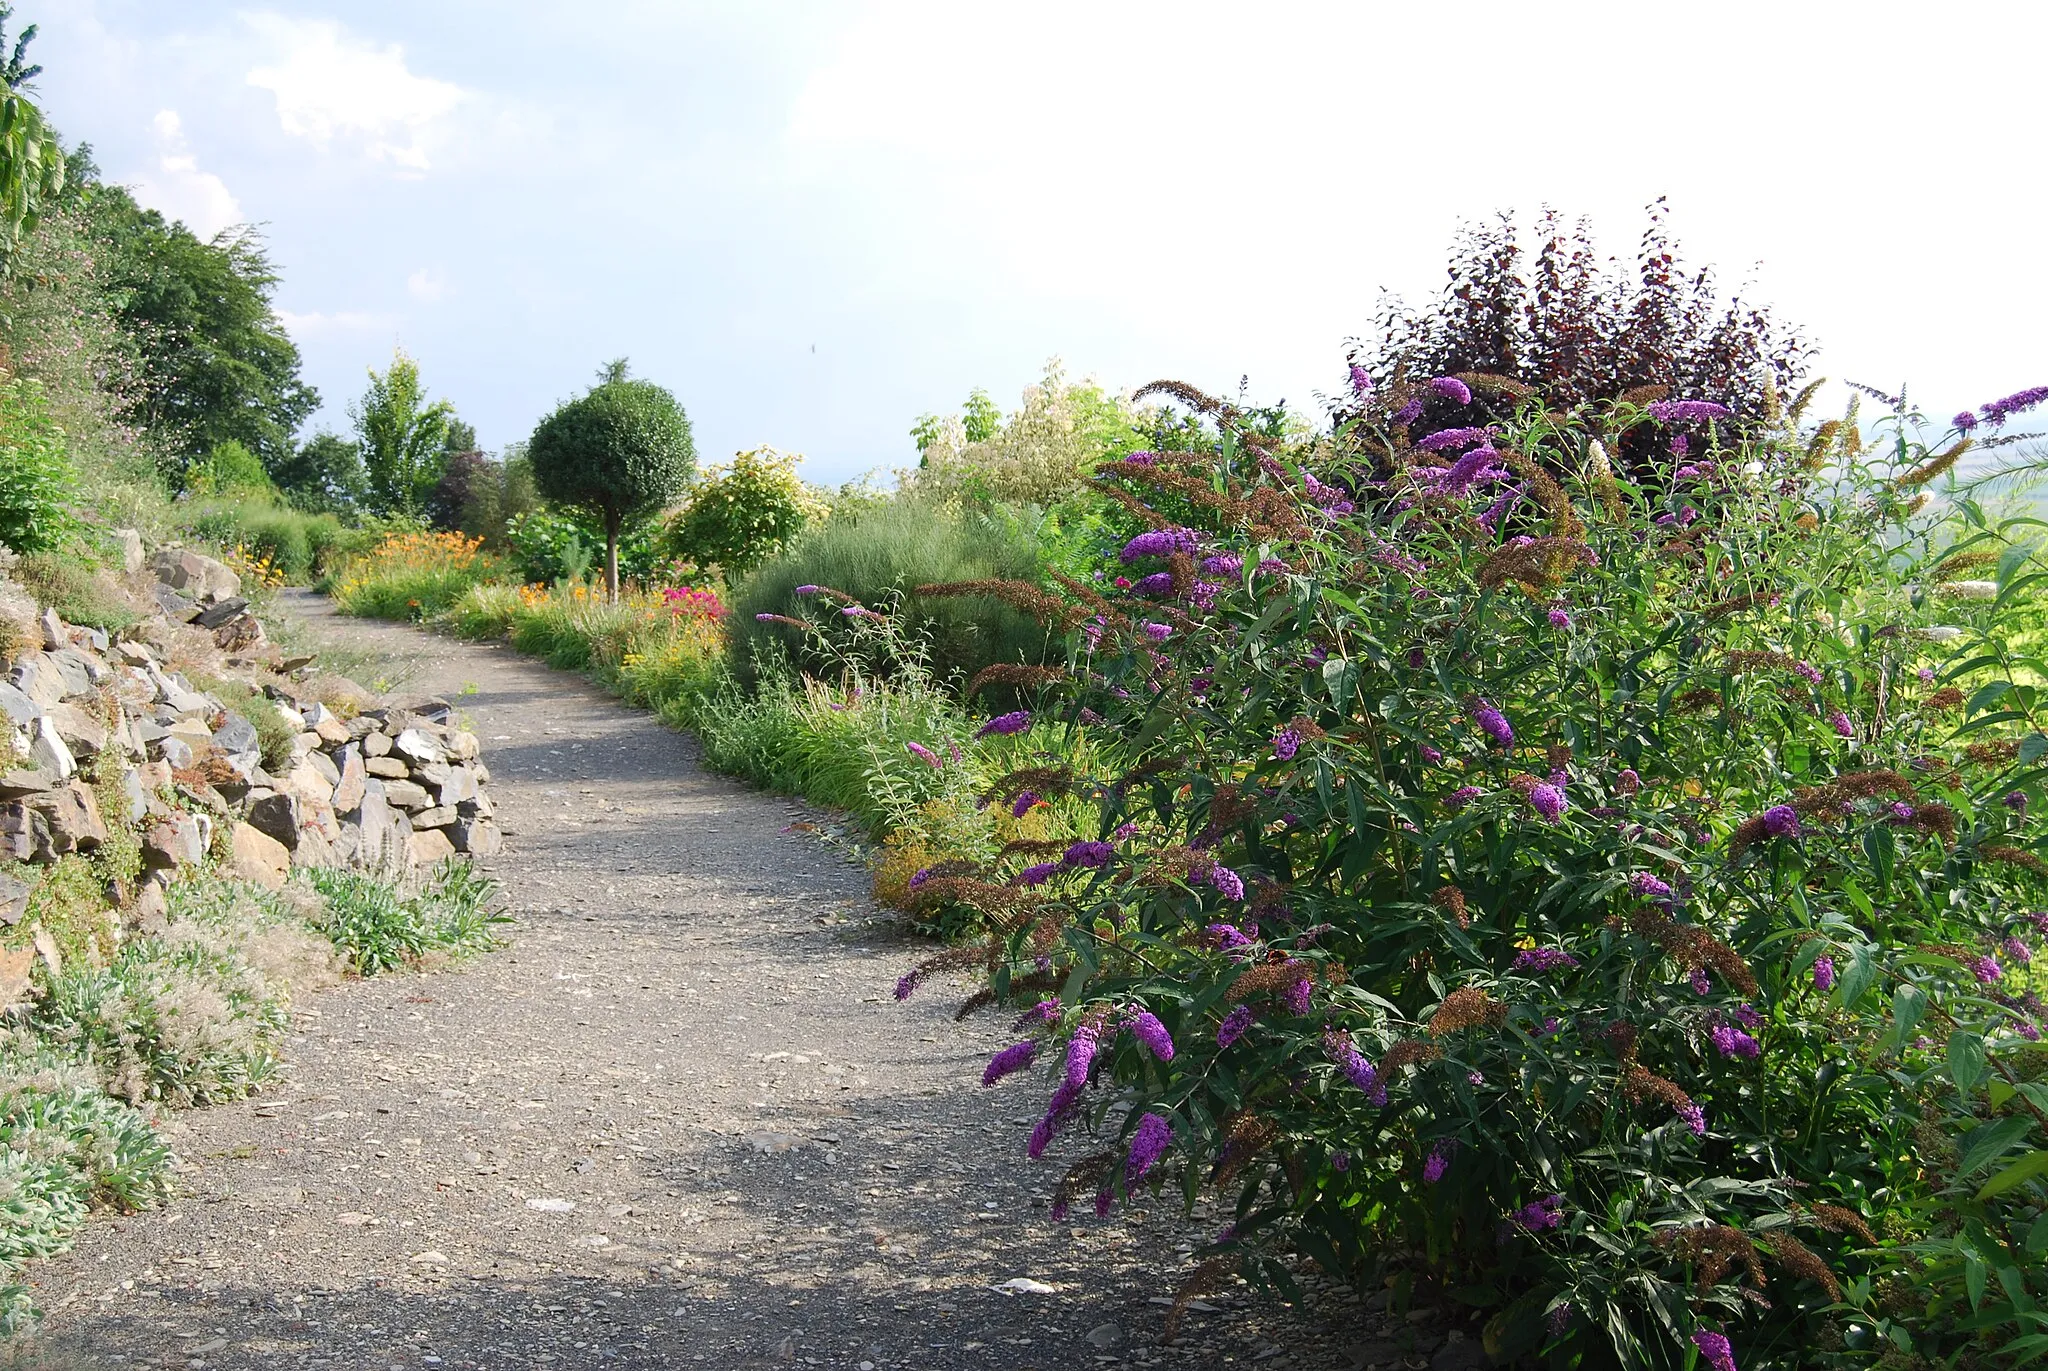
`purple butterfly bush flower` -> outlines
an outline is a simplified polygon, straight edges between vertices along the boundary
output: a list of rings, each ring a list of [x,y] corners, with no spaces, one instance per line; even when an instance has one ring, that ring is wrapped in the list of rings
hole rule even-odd
[[[1040,802],[1041,797],[1035,791],[1025,790],[1019,794],[1013,802],[1011,808],[1013,818],[1021,818],[1032,808]]]
[[[2048,385],[2023,390],[1981,406],[1979,412],[1984,422],[1994,427],[2001,425],[2008,419],[2048,400]]]
[[[1424,1163],[1423,1176],[1425,1183],[1432,1184],[1438,1183],[1447,1171],[1452,1155],[1456,1148],[1456,1140],[1446,1138],[1437,1140],[1433,1145]]]
[[[779,615],[767,612],[760,612],[755,615],[756,620],[760,622],[775,622],[781,620],[784,616]]]
[[[912,995],[926,977],[926,973],[920,969],[914,968],[899,979],[894,989],[894,998],[899,1001],[905,1001]]]
[[[888,617],[861,605],[852,605],[841,608],[840,613],[847,618],[873,619],[878,620]]]
[[[1349,1153],[1344,1151],[1336,1151],[1330,1154],[1330,1163],[1333,1170],[1340,1173],[1348,1171],[1351,1159]]]
[[[1673,457],[1682,458],[1687,455],[1689,448],[1689,440],[1685,434],[1673,435],[1668,446]]]
[[[1126,1186],[1140,1182],[1166,1152],[1171,1143],[1172,1131],[1169,1121],[1158,1114],[1148,1112],[1140,1120],[1130,1143],[1125,1168]]]
[[[1561,629],[1569,629],[1573,623],[1569,612],[1560,605],[1553,604],[1547,611],[1548,622],[1554,627]]]
[[[1442,802],[1447,810],[1454,813],[1460,811],[1474,800],[1480,797],[1483,793],[1478,787],[1468,785],[1459,788],[1445,797]]]
[[[1175,1054],[1175,1047],[1170,1034],[1161,1021],[1148,1010],[1138,1010],[1129,1021],[1134,1036],[1149,1049],[1154,1057],[1163,1063],[1173,1061]]]
[[[1131,588],[1131,593],[1144,596],[1158,596],[1170,592],[1173,587],[1173,575],[1168,572],[1157,572],[1139,579]]]
[[[1094,841],[1081,841],[1070,845],[1062,856],[1062,864],[1071,867],[1101,868],[1109,864],[1114,855],[1114,849],[1108,842]]]
[[[1711,1029],[1710,1036],[1713,1044],[1723,1057],[1754,1059],[1760,1055],[1760,1045],[1747,1032],[1728,1024],[1718,1024]]]
[[[1705,996],[1712,992],[1712,984],[1707,972],[1703,967],[1694,967],[1689,974],[1689,983],[1697,995]]]
[[[1128,564],[1146,556],[1166,556],[1195,553],[1198,546],[1198,535],[1192,530],[1180,526],[1146,531],[1129,540],[1120,553],[1121,560]]]
[[[1253,1013],[1248,1005],[1240,1004],[1233,1008],[1220,1024],[1217,1031],[1218,1048],[1227,1049],[1241,1039],[1253,1021]]]
[[[1817,686],[1822,683],[1823,677],[1819,669],[1811,664],[1804,661],[1798,661],[1793,664],[1793,671],[1811,684]]]
[[[1854,737],[1855,731],[1853,723],[1844,712],[1837,710],[1831,712],[1828,717],[1828,722],[1837,734],[1846,739]]]
[[[1100,1025],[1084,1019],[1067,1044],[1064,1061],[1064,1083],[1078,1088],[1087,1084],[1100,1044]]]
[[[1251,944],[1253,940],[1235,925],[1224,923],[1206,925],[1205,932],[1211,942],[1220,950],[1229,950]]]
[[[1442,751],[1426,743],[1418,745],[1418,753],[1427,764],[1436,765],[1442,762],[1444,755]]]
[[[1527,798],[1529,804],[1542,818],[1551,823],[1557,823],[1569,807],[1565,791],[1560,786],[1546,782],[1529,787]]]
[[[1290,1014],[1299,1017],[1308,1014],[1312,1008],[1314,983],[1311,977],[1305,974],[1289,984],[1283,996],[1283,1001]]]
[[[1473,720],[1493,742],[1503,747],[1511,745],[1515,736],[1513,728],[1499,710],[1486,701],[1477,701],[1472,707]]]
[[[1373,393],[1374,384],[1370,375],[1364,367],[1354,363],[1349,366],[1349,382],[1355,395],[1362,399]]]
[[[1228,900],[1240,901],[1244,898],[1245,890],[1242,880],[1236,872],[1218,864],[1209,870],[1208,877],[1211,885]]]
[[[1577,960],[1561,949],[1537,947],[1520,950],[1511,969],[1518,972],[1537,973],[1548,971],[1560,966],[1578,966]]]
[[[1729,1340],[1723,1334],[1702,1330],[1692,1333],[1692,1339],[1702,1358],[1713,1371],[1738,1371]]]
[[[2010,960],[2021,966],[2030,965],[2032,958],[2031,951],[2025,942],[2015,936],[2010,936],[2003,940],[2001,946]]]
[[[1442,430],[1426,435],[1415,444],[1418,449],[1433,452],[1466,448],[1485,441],[1489,436],[1489,430],[1482,427],[1462,427]]]
[[[1429,382],[1429,390],[1439,397],[1449,400],[1458,405],[1468,405],[1473,397],[1468,385],[1454,376],[1437,377]]]
[[[1302,741],[1301,733],[1291,728],[1286,729],[1275,735],[1272,741],[1273,754],[1276,759],[1284,761],[1292,759],[1296,754]]]
[[[1733,412],[1725,406],[1712,402],[1691,400],[1653,402],[1646,407],[1651,416],[1660,423],[1671,423],[1729,418]]]
[[[1632,769],[1624,769],[1615,776],[1614,789],[1618,794],[1632,796],[1639,792],[1642,784],[1638,773]]]
[[[978,738],[994,735],[1013,735],[1024,731],[1031,725],[1032,717],[1029,711],[1018,710],[994,717],[987,721],[975,735]]]
[[[1703,1107],[1694,1102],[1676,1108],[1677,1115],[1695,1137],[1704,1137],[1707,1125]]]
[[[908,752],[934,769],[939,769],[943,767],[943,762],[937,755],[928,748],[916,742],[906,742],[905,747]]]
[[[1002,1050],[993,1057],[984,1072],[981,1083],[985,1087],[992,1086],[1005,1077],[1029,1067],[1036,1055],[1038,1048],[1037,1041],[1026,1039]]]
[[[1553,1194],[1523,1207],[1515,1212],[1514,1223],[1532,1234],[1548,1231],[1558,1226],[1562,1222],[1564,1199],[1561,1194]]]
[[[1028,1025],[1054,1023],[1060,1018],[1062,1005],[1058,997],[1049,997],[1040,1001],[1022,1014],[1013,1026],[1014,1030],[1021,1030]]]
[[[1669,900],[1673,895],[1672,886],[1649,872],[1637,872],[1630,878],[1630,888],[1634,894],[1647,898]]]
[[[1027,1144],[1027,1156],[1034,1160],[1041,1157],[1055,1135],[1077,1112],[1084,1087],[1063,1081],[1049,1099],[1046,1112],[1036,1126]]]
[[[1145,636],[1155,642],[1165,642],[1171,635],[1171,627],[1167,624],[1151,621],[1146,621],[1141,624],[1141,629]]]
[[[2002,978],[2003,969],[1996,956],[1987,954],[1965,959],[1965,964],[1980,983],[1989,985],[1997,982]]]
[[[2026,815],[2028,802],[2025,794],[2017,789],[2003,796],[2003,803],[2009,808],[2014,810],[2022,817]]]
[[[1733,1017],[1745,1029],[1752,1033],[1760,1031],[1764,1022],[1761,1015],[1752,1005],[1744,1004],[1733,1011]]]
[[[1424,408],[1423,402],[1419,397],[1410,400],[1398,409],[1391,417],[1393,423],[1397,425],[1410,424],[1420,417]]]
[[[1243,567],[1243,559],[1239,554],[1229,553],[1219,553],[1204,558],[1198,566],[1204,574],[1233,577],[1241,576]]]
[[[1978,421],[1976,415],[1970,411],[1962,411],[1952,418],[1952,426],[1958,431],[1966,434],[1972,431],[1977,425]]]
[[[1020,871],[1014,879],[1014,884],[1025,887],[1035,887],[1043,884],[1062,869],[1059,863],[1047,862],[1032,865]]]
[[[915,890],[922,886],[931,876],[931,868],[921,868],[911,877],[907,885],[908,889]]]
[[[1348,1034],[1332,1029],[1325,1033],[1323,1044],[1326,1056],[1337,1066],[1352,1086],[1362,1092],[1375,1107],[1384,1107],[1388,1101],[1386,1085],[1374,1066],[1362,1056]]]
[[[818,585],[807,584],[797,586],[792,593],[799,596],[809,596],[824,593],[824,588]]]
[[[1822,956],[1817,958],[1812,967],[1812,980],[1815,987],[1823,993],[1831,991],[1836,981],[1836,965],[1832,957]]]
[[[1782,804],[1768,808],[1762,816],[1765,832],[1774,837],[1799,837],[1801,830],[1799,815],[1792,806]]]
[[[1895,801],[1889,807],[1889,812],[1892,820],[1897,823],[1908,823],[1912,821],[1916,812],[1913,806],[1900,801]]]

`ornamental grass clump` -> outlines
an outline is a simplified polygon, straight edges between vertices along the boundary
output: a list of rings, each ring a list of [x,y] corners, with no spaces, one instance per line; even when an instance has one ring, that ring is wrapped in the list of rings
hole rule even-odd
[[[1088,720],[1089,760],[998,782],[996,800],[1030,790],[1093,811],[1085,861],[1029,850],[925,878],[986,907],[988,933],[905,978],[981,962],[989,982],[969,1005],[1040,1006],[986,1079],[1049,1096],[1031,1142],[1058,1205],[1084,1195],[1108,1211],[1146,1185],[1217,1194],[1234,1219],[1204,1256],[1286,1291],[1294,1257],[1413,1299],[1476,1310],[1494,1358],[1570,1366],[2009,1364],[2039,1353],[2048,1280],[2048,1062],[2034,970],[2044,932],[2042,663],[2013,653],[2007,630],[2040,581],[2027,550],[1970,504],[1926,511],[1905,476],[1939,447],[1900,406],[1875,456],[1841,423],[1819,438],[1776,400],[1735,446],[1683,396],[1644,395],[1556,414],[1530,398],[1486,433],[1430,442],[1402,394],[1360,396],[1361,413],[1314,443],[1289,448],[1249,430],[1230,406],[1179,387],[1219,426],[1218,451],[1174,464],[1175,509],[1129,556],[1236,566],[1207,601],[1139,599],[1066,582],[1080,625],[1065,676],[1034,685],[1024,720],[1044,748]],[[1969,551],[1995,552],[1997,593],[1986,600],[1937,597],[1931,570]],[[1149,509],[1160,467],[1126,461],[1095,478],[1127,510]],[[1483,436],[1496,455],[1468,483],[1445,483],[1437,453]],[[1670,456],[1638,485],[1604,458],[1624,441]]]

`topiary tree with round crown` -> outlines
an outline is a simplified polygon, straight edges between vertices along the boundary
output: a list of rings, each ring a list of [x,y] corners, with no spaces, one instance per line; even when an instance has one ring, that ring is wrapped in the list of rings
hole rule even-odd
[[[538,490],[546,499],[587,509],[603,524],[607,540],[606,583],[608,596],[615,601],[618,593],[618,548],[620,529],[628,518],[651,511],[679,495],[693,474],[695,454],[690,427],[684,411],[668,391],[649,382],[629,379],[625,360],[610,363],[600,374],[600,383],[584,396],[562,404],[536,427],[527,451]]]

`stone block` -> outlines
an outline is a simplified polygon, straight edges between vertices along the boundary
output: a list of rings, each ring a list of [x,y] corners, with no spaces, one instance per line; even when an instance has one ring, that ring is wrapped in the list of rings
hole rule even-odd
[[[413,782],[401,780],[388,780],[385,784],[385,796],[387,803],[397,808],[411,812],[425,810],[431,806],[432,800],[425,788]]]
[[[53,859],[48,826],[41,816],[22,801],[0,803],[0,860],[19,862]]]
[[[37,723],[28,754],[36,768],[53,774],[60,780],[69,779],[77,770],[77,763],[74,755],[57,730],[50,715],[46,714]]]
[[[442,829],[434,828],[413,832],[409,839],[409,851],[412,862],[416,865],[431,865],[447,859],[455,855],[456,850],[451,840]]]
[[[248,601],[238,595],[232,595],[214,602],[198,612],[191,621],[197,627],[210,631],[217,629],[243,613],[248,608]]]
[[[178,813],[152,825],[144,835],[143,854],[145,865],[152,869],[171,870],[199,864],[206,855],[206,831],[199,816]]]
[[[461,818],[447,830],[454,845],[458,851],[475,856],[494,856],[503,849],[503,834],[492,821],[485,817]]]
[[[460,730],[451,734],[447,740],[448,754],[455,760],[467,762],[477,760],[481,754],[480,742],[475,734],[466,730]]]
[[[25,913],[33,887],[27,882],[8,872],[0,871],[0,923],[10,927],[18,923]]]
[[[415,830],[446,827],[456,822],[458,814],[454,806],[434,806],[417,812],[412,815],[412,820]]]
[[[288,849],[299,843],[301,824],[301,803],[298,795],[287,791],[278,791],[253,799],[247,809],[246,824]]]
[[[45,717],[60,739],[67,744],[74,755],[82,758],[95,756],[107,747],[111,736],[107,727],[96,718],[76,705],[65,703],[51,707],[46,713]]]
[[[321,778],[324,786],[323,798],[330,797],[334,788],[340,781],[340,770],[336,762],[325,752],[316,750],[307,753],[300,764],[300,769],[309,768]]]
[[[281,888],[287,881],[291,864],[291,853],[285,846],[247,823],[236,823],[231,832],[231,852],[228,865],[232,874],[273,889]]]
[[[12,800],[48,792],[62,782],[53,772],[37,767],[0,772],[0,801]]]
[[[365,771],[370,775],[393,781],[405,780],[409,775],[410,770],[402,759],[390,756],[371,756],[364,763]]]
[[[108,834],[91,788],[74,780],[68,785],[27,799],[25,803],[44,819],[50,832],[52,853],[59,856],[74,852],[89,854],[105,843]]]
[[[186,549],[166,548],[158,551],[152,567],[160,582],[197,600],[211,602],[236,596],[240,589],[240,579],[234,572],[217,560]]]
[[[362,803],[367,773],[358,750],[353,744],[342,750],[339,776],[331,796],[331,803],[337,812],[345,814],[355,810]]]
[[[133,575],[140,573],[144,564],[144,548],[142,538],[138,530],[131,528],[118,528],[111,531],[109,536],[119,553],[124,574]]]
[[[415,763],[430,763],[444,761],[447,754],[441,743],[418,728],[406,728],[393,739],[393,750]]]
[[[17,728],[32,728],[43,712],[44,706],[14,685],[0,681],[0,720]]]
[[[476,798],[480,791],[474,772],[464,765],[450,768],[448,776],[437,789],[439,803],[446,805],[461,804]]]
[[[392,742],[389,736],[377,731],[368,731],[362,737],[363,755],[369,759],[386,757],[392,750]]]

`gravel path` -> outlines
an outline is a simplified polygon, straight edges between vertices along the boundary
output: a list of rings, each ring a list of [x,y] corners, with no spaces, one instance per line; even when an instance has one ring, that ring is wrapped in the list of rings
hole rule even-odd
[[[1170,1197],[1110,1220],[1053,1225],[1044,1201],[1057,1169],[1021,1157],[1043,1091],[1029,1078],[983,1092],[976,1075],[1007,1026],[995,1015],[955,1025],[945,984],[897,1006],[889,987],[928,946],[904,936],[867,904],[863,873],[795,824],[817,814],[703,771],[692,740],[512,651],[333,618],[305,596],[293,602],[315,634],[404,666],[407,691],[454,699],[482,738],[509,850],[489,863],[515,916],[508,948],[452,973],[390,976],[337,988],[301,1008],[285,1084],[250,1102],[171,1116],[183,1191],[166,1213],[93,1221],[73,1255],[33,1269],[48,1347],[81,1350],[98,1366],[283,1367],[779,1366],[1060,1368],[1101,1365],[1345,1367],[1401,1361],[1340,1294],[1324,1301],[1336,1321],[1287,1313],[1238,1290],[1190,1317],[1180,1345],[1159,1346],[1164,1297],[1187,1266],[1191,1229]],[[991,1288],[1020,1276],[1056,1287],[1052,1294],[1003,1294]],[[1409,1333],[1399,1352],[1431,1351],[1440,1339]]]

